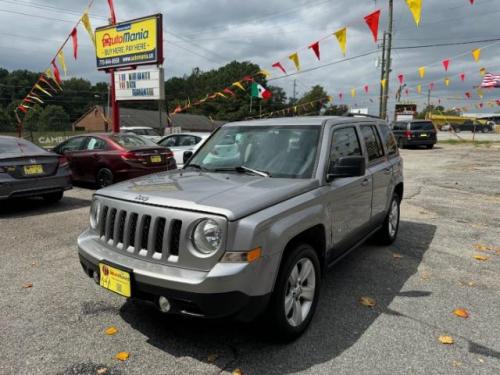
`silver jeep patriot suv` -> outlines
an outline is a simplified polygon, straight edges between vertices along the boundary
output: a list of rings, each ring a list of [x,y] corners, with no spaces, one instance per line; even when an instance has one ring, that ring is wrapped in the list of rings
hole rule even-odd
[[[332,265],[373,235],[383,244],[392,244],[398,232],[400,203],[403,196],[403,167],[395,139],[386,123],[377,119],[354,117],[297,117],[232,123],[221,126],[189,159],[183,169],[149,176],[117,184],[98,191],[94,196],[90,212],[90,227],[78,239],[79,255],[84,271],[103,287],[125,297],[152,301],[164,312],[200,317],[235,317],[248,321],[264,313],[282,339],[293,339],[304,331],[311,320],[318,302],[322,274]]]

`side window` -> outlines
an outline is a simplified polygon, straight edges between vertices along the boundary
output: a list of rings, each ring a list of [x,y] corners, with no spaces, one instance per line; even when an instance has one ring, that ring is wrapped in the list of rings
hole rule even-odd
[[[370,162],[378,159],[384,156],[382,145],[379,137],[374,126],[361,126],[361,132],[367,148],[368,154],[368,158]]]
[[[196,145],[196,138],[192,136],[181,136],[180,139],[179,146],[189,146]]]
[[[361,156],[362,154],[359,140],[356,131],[354,127],[348,127],[336,130],[335,130],[332,137],[332,141],[330,155],[330,161],[336,161],[340,158],[346,156]]]
[[[167,138],[161,142],[161,145],[165,147],[172,147],[176,146],[176,144],[177,136],[172,136]]]
[[[93,150],[105,150],[106,146],[106,142],[103,140],[99,138],[97,138],[91,137],[88,142],[86,148],[86,149],[90,151]]]
[[[387,125],[380,125],[379,127],[381,134],[383,143],[385,144],[387,150],[389,155],[396,155],[398,151],[398,148],[396,140],[393,134]]]
[[[76,137],[68,140],[66,143],[62,144],[58,151],[61,153],[68,152],[77,151],[82,150],[84,141],[86,139],[83,137]]]

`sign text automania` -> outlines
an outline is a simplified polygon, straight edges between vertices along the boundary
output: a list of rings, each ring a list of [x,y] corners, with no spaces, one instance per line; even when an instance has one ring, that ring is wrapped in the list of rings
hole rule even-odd
[[[117,34],[114,38],[108,33],[103,35],[102,43],[103,47],[111,47],[114,45],[125,43],[133,42],[141,40],[147,40],[149,37],[149,31],[142,28],[140,32],[133,33],[127,32],[122,35]]]

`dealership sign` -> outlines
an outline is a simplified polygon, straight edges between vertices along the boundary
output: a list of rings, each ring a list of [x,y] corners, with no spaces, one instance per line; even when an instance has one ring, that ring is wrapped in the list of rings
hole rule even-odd
[[[161,64],[163,61],[163,40],[162,15],[159,14],[151,16],[120,23],[114,25],[97,28],[95,33],[96,41],[96,46],[97,68],[100,70],[121,67],[133,66],[149,64]]]
[[[164,78],[163,69],[157,68],[149,68],[147,69],[124,71],[119,71],[115,72],[116,100],[120,101],[135,100],[164,100]]]

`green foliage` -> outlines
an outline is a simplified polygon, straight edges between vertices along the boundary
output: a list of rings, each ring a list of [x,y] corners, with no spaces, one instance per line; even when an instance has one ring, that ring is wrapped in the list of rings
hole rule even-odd
[[[458,111],[451,109],[445,109],[443,106],[439,105],[437,106],[433,105],[429,105],[421,112],[417,113],[416,118],[419,119],[425,119],[428,113],[439,115],[460,116],[460,113]]]
[[[12,129],[10,119],[7,113],[7,109],[0,106],[0,131],[12,131]],[[0,72],[1,74],[1,70]]]
[[[349,107],[345,105],[332,105],[325,109],[324,115],[333,116],[341,116],[349,112]]]
[[[70,130],[71,128],[70,118],[62,106],[50,105],[45,107],[39,118],[39,129],[42,130],[58,130],[56,131]]]
[[[39,130],[40,126],[40,117],[44,110],[41,106],[37,105],[35,105],[25,116],[23,122],[23,128],[26,130],[31,131],[35,131]]]
[[[327,103],[327,98],[328,94],[322,86],[318,85],[312,87],[312,89],[304,94],[303,97],[298,100],[297,105],[302,105],[306,104],[304,108],[300,110],[300,114],[315,115],[319,115],[321,111]]]

